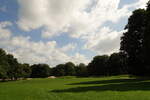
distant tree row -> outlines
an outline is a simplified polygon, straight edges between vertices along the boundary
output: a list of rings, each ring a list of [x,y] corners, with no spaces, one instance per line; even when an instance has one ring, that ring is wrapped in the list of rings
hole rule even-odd
[[[52,75],[57,76],[88,76],[87,68],[85,64],[82,63],[76,66],[76,65],[71,62],[69,62],[65,64],[60,64],[53,68],[52,71]]]
[[[0,79],[5,80],[16,80],[22,78],[44,78],[50,76],[77,76],[81,77],[92,76],[104,76],[113,75],[126,74],[127,72],[126,59],[125,55],[124,55],[120,53],[115,53],[110,56],[105,55],[101,56],[97,56],[87,65],[86,65],[82,63],[78,65],[73,64],[72,62],[68,62],[64,64],[60,64],[55,67],[51,68],[46,64],[35,64],[30,66],[29,64],[22,64],[18,62],[16,58],[12,57],[14,56],[10,54],[6,54],[6,52],[2,49],[0,49]]]
[[[58,76],[79,76],[83,77],[88,76],[109,76],[114,75],[127,74],[128,72],[128,68],[126,62],[127,58],[126,60],[126,55],[125,55],[122,53],[114,53],[110,56],[106,55],[98,56],[94,57],[92,61],[87,65],[86,65],[82,63],[78,65],[73,64],[72,62],[69,62],[65,64],[60,64],[55,67],[51,69],[51,75]]]
[[[126,69],[124,65],[124,56],[118,53],[115,53],[110,56],[110,57],[105,55],[103,56],[95,56],[91,63],[88,64],[88,66],[82,63],[78,65],[76,65],[71,62],[66,63],[64,64],[60,64],[53,68],[50,68],[49,65],[45,64],[35,64],[30,66],[29,64],[22,64],[18,62],[16,58],[12,57],[14,56],[10,54],[6,54],[6,52],[2,49],[0,49],[0,78],[4,80],[7,79],[13,80],[17,80],[19,78],[29,78],[27,77],[36,78],[42,78],[50,76],[50,75],[55,76],[80,76],[99,75],[97,76],[103,75],[101,76],[108,75],[116,75],[125,73],[124,69]]]

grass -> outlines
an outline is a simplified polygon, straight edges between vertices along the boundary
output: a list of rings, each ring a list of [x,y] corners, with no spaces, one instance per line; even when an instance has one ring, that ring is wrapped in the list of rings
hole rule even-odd
[[[128,76],[111,76],[113,77],[91,78],[85,78],[65,77],[53,79],[40,79],[24,80],[9,82],[4,82],[0,83],[0,100],[150,100],[150,80],[129,78]]]

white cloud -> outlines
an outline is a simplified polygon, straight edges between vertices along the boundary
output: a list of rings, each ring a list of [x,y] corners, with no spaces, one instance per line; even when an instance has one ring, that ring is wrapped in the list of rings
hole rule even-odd
[[[89,62],[89,60],[83,55],[79,53],[76,53],[75,55],[70,58],[73,59],[74,59],[74,63],[78,64],[84,62],[82,63],[88,64]]]
[[[136,9],[141,8],[146,8],[146,4],[147,4],[149,0],[137,0],[139,1],[134,4],[130,5],[130,7],[135,7]]]
[[[71,36],[75,37],[79,37],[83,35],[89,34],[95,32],[104,22],[109,21],[116,22],[121,18],[130,14],[127,12],[129,12],[127,7],[123,7],[122,9],[118,9],[119,4],[120,0],[71,0],[37,0],[18,0],[20,6],[19,13],[19,17],[18,24],[20,28],[26,31],[30,31],[30,30],[39,28],[40,27],[44,27],[44,29],[42,32],[42,37],[46,38],[51,36],[58,35],[64,32],[68,32]],[[87,9],[92,9],[88,12]],[[93,1],[97,2],[93,4]]]
[[[119,50],[120,44],[120,38],[125,31],[115,31],[107,27],[103,27],[101,30],[94,35],[89,35],[88,37],[84,37],[88,39],[88,41],[84,47],[86,49],[88,49],[94,51],[98,54],[110,54],[114,52],[117,52]]]
[[[72,44],[72,43],[65,46],[61,48],[57,47],[57,45],[56,41],[51,41],[45,42],[41,41],[37,42],[32,41],[30,37],[16,36],[11,35],[7,36],[6,34],[8,33],[11,34],[11,31],[6,27],[12,24],[9,22],[1,22],[0,25],[0,47],[4,48],[8,53],[12,53],[17,59],[18,57],[19,62],[26,63],[34,64],[35,63],[46,63],[52,66],[52,67],[56,65],[57,64],[63,63],[71,61],[75,63],[76,64],[83,62],[87,64],[88,61],[86,57],[85,56],[80,54],[71,56],[68,55],[67,52],[76,48],[76,44]],[[4,30],[2,32],[6,32],[5,33],[1,33],[1,29],[2,30]],[[4,34],[6,35],[3,35]],[[81,60],[78,60],[79,59]]]
[[[4,21],[6,22],[0,22],[0,40],[3,39],[9,38],[11,36],[11,32],[8,28],[7,30],[7,27],[12,25],[12,23],[8,21]]]
[[[18,0],[20,6],[19,13],[19,17],[18,24],[20,28],[26,31],[29,31],[41,27],[45,28],[42,31],[42,37],[47,38],[54,36],[60,35],[61,33],[65,32],[72,37],[76,38],[85,39],[87,42],[85,47],[91,50],[95,51],[99,53],[110,53],[114,51],[118,50],[120,41],[121,32],[118,32],[114,30],[106,29],[102,26],[105,22],[109,21],[115,24],[122,18],[130,16],[132,12],[131,8],[135,9],[139,8],[143,8],[145,7],[148,0],[139,0],[136,2],[131,4],[125,5],[121,8],[119,8],[120,0],[60,0],[29,0]]]
[[[43,34],[47,34],[48,33],[54,35],[60,32],[64,32],[67,26],[68,28],[70,21],[79,15],[81,13],[78,11],[82,11],[85,7],[89,0],[71,0],[73,1],[67,0],[37,0],[18,0],[19,4],[20,4],[20,8],[19,13],[20,18],[18,22],[18,26],[19,25],[21,29],[28,31],[34,29],[44,26],[45,28]],[[50,35],[49,35],[47,36],[52,36]]]
[[[5,45],[8,45],[4,48],[9,52],[13,54],[14,54],[14,56],[18,58],[20,62],[25,63],[25,62],[28,63],[32,64],[37,63],[46,63],[52,66],[55,66],[57,64],[63,63],[71,61],[75,63],[76,64],[81,63],[82,60],[85,63],[87,63],[87,58],[83,56],[79,57],[74,56],[70,56],[65,52],[74,48],[69,45],[63,48],[59,48],[57,47],[57,43],[54,41],[50,41],[45,43],[41,41],[37,42],[31,41],[29,37],[24,37],[20,36],[18,37],[12,37],[9,41],[5,42],[4,46]],[[81,58],[79,59],[82,59],[77,62],[77,59]]]
[[[63,52],[67,52],[73,50],[77,47],[77,44],[71,43],[69,43],[69,44],[62,47],[61,49]]]

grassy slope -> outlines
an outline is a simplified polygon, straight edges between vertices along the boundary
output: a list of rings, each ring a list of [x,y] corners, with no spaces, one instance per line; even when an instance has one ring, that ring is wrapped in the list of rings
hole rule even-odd
[[[129,80],[127,76],[114,76],[116,77],[94,78],[67,78],[47,79],[39,79],[25,80],[13,82],[0,83],[0,100],[150,100],[150,80],[130,79]]]

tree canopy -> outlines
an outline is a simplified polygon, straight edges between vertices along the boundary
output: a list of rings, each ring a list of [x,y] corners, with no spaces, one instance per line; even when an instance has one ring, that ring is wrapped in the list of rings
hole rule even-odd
[[[127,60],[129,68],[129,73],[133,75],[144,76],[150,75],[150,56],[150,1],[149,1],[146,9],[139,9],[135,10],[131,16],[130,17],[128,21],[128,23],[125,28],[128,31],[124,33],[121,39],[121,46],[120,48],[121,52],[125,53],[127,56],[128,57]]]

